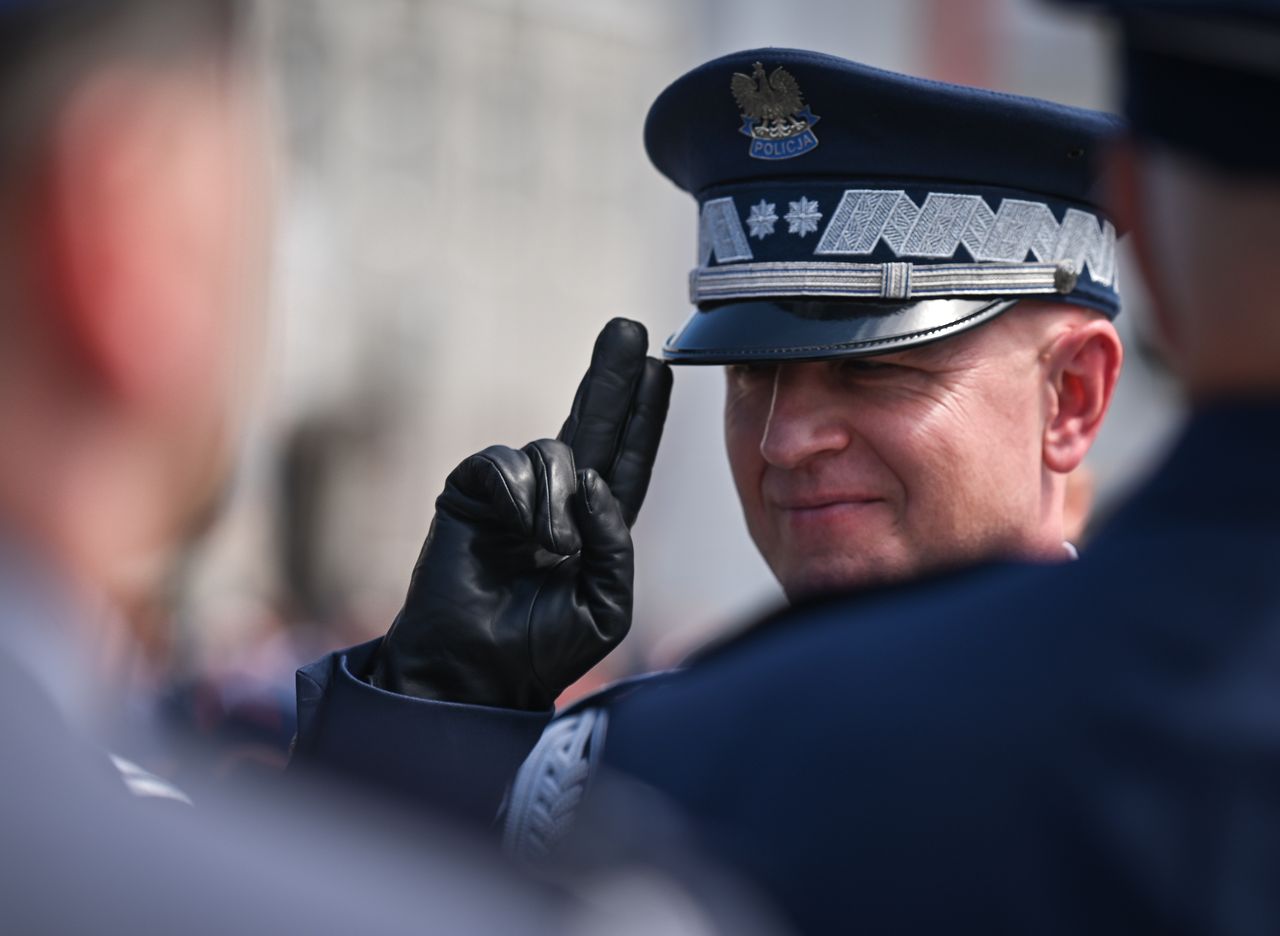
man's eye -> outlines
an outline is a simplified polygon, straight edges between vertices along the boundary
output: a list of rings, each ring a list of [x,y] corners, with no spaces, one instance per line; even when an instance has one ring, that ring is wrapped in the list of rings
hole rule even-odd
[[[874,358],[852,358],[842,360],[838,365],[841,372],[851,375],[866,375],[871,374],[882,375],[903,370],[902,366],[888,362],[875,360]]]
[[[743,362],[726,366],[730,376],[738,380],[749,380],[753,381],[771,379],[775,373],[778,365],[773,362]]]

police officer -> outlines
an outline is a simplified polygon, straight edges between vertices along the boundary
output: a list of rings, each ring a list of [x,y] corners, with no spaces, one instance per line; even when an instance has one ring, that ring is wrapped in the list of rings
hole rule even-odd
[[[804,51],[764,49],[717,58],[679,79],[658,98],[647,119],[646,144],[657,167],[699,202],[699,262],[689,279],[696,310],[663,349],[673,365],[727,364],[726,434],[730,460],[752,537],[792,599],[833,587],[900,581],[993,555],[1066,559],[1061,521],[1066,476],[1083,459],[1107,409],[1122,357],[1116,333],[1115,228],[1096,202],[1095,156],[1119,126],[1111,117],[1040,101],[915,79]],[[487,823],[519,765],[542,738],[511,798],[508,829],[514,847],[547,842],[538,795],[576,796],[580,765],[601,753],[606,712],[627,693],[661,696],[666,676],[604,694],[546,729],[555,697],[623,638],[631,617],[632,550],[628,530],[641,506],[658,443],[670,382],[666,367],[644,357],[646,337],[635,323],[613,322],[604,330],[561,436],[516,450],[497,446],[466,459],[448,479],[403,608],[387,638],[325,659],[299,673],[299,760],[322,763],[438,800]]]
[[[1273,271],[1280,254],[1280,133],[1272,113],[1280,88],[1280,4],[1255,0],[1110,0],[1120,19],[1125,99],[1134,130],[1111,156],[1117,219],[1129,226],[1155,300],[1168,359],[1192,405],[1192,418],[1166,462],[1076,562],[1054,567],[987,568],[910,591],[853,596],[779,616],[662,685],[610,701],[603,759],[673,796],[703,819],[708,835],[781,902],[802,931],[925,933],[1275,933],[1280,922],[1280,592],[1275,573],[1280,557],[1280,328]]]

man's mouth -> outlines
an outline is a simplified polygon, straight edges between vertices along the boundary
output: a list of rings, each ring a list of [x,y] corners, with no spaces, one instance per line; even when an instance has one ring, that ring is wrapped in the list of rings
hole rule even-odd
[[[872,495],[858,494],[812,497],[776,501],[776,507],[782,511],[800,513],[815,512],[844,507],[858,507],[883,502],[883,498]]]
[[[838,531],[844,535],[867,520],[871,512],[885,503],[883,498],[860,495],[835,497],[807,498],[802,500],[781,502],[777,506],[785,523],[795,533],[803,535],[827,535]]]

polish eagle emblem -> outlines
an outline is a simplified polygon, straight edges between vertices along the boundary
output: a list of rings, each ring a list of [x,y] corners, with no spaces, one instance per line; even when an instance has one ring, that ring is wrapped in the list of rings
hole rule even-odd
[[[805,105],[798,80],[781,65],[768,73],[762,63],[756,61],[751,76],[735,71],[730,82],[732,94],[742,114],[743,122],[739,131],[753,139],[749,154],[755,158],[770,159],[784,159],[800,155],[816,147],[818,141],[811,128],[820,119]]]

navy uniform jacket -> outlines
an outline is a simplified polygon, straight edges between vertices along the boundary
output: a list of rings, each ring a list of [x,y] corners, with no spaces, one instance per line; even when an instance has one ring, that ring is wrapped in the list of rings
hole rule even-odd
[[[90,729],[92,671],[77,666],[75,637],[91,633],[70,587],[11,542],[0,536],[0,932],[17,936],[94,933],[146,936],[252,934],[478,933],[564,933],[563,911],[489,863],[487,855],[434,824],[418,824],[300,784],[287,790],[208,790],[195,808],[156,805],[152,788],[156,779],[116,768]]]
[[[990,567],[917,587],[834,599],[778,615],[684,669],[608,696],[602,760],[664,792],[700,821],[721,852],[769,892],[803,932],[1280,933],[1280,404],[1206,409],[1194,418],[1167,463],[1076,563],[1049,567]],[[349,677],[339,655],[302,678],[337,705],[303,707],[313,750],[357,770],[363,761],[439,791],[467,783],[494,801],[547,716],[417,702],[380,693]],[[375,753],[388,743],[397,749],[396,766]]]

